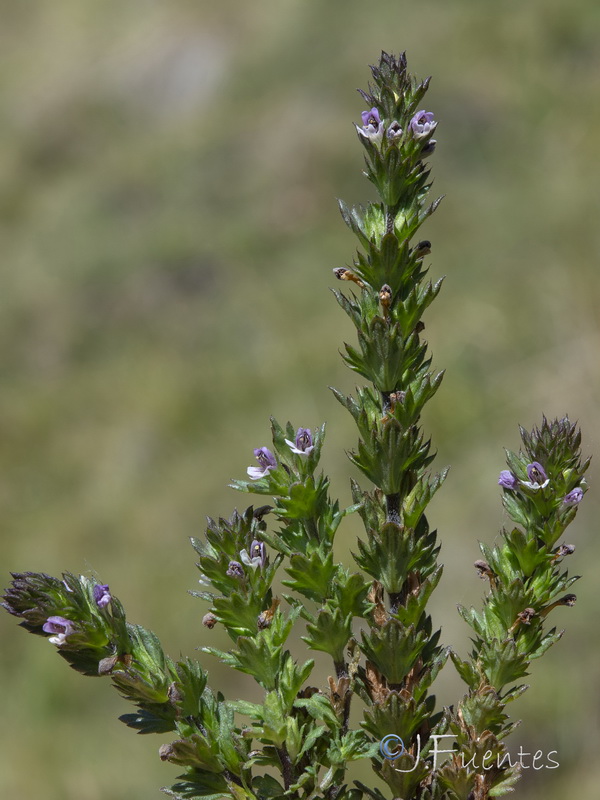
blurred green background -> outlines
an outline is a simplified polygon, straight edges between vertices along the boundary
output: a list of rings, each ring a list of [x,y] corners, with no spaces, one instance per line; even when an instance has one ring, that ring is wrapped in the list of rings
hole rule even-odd
[[[350,392],[355,383],[336,352],[352,332],[330,292],[332,268],[350,261],[356,243],[338,216],[336,196],[354,204],[372,197],[352,124],[364,106],[354,87],[364,86],[381,49],[407,51],[412,71],[434,76],[426,105],[439,119],[434,191],[447,197],[422,233],[433,241],[432,276],[448,275],[443,292],[425,320],[436,366],[449,372],[424,421],[439,450],[438,466],[453,465],[429,518],[440,530],[446,574],[431,607],[445,641],[465,653],[469,634],[455,612],[455,602],[478,603],[484,588],[473,569],[478,539],[492,541],[504,521],[496,482],[505,446],[518,447],[517,422],[530,427],[543,413],[578,418],[585,437],[584,453],[600,455],[599,275],[600,7],[592,0],[365,2],[122,0],[2,0],[0,36],[0,443],[3,586],[10,570],[73,571],[96,575],[125,603],[130,619],[154,630],[174,657],[220,638],[200,625],[205,606],[187,593],[198,581],[188,536],[201,534],[205,515],[227,515],[248,500],[226,487],[231,477],[243,477],[254,447],[268,443],[268,416],[306,426],[329,423],[324,465],[342,502],[349,504],[348,475],[355,474],[343,451],[356,445],[353,424],[326,388],[330,383]],[[157,759],[161,739],[136,736],[115,719],[129,709],[105,681],[86,680],[69,670],[47,643],[20,630],[13,618],[1,613],[0,797],[53,800],[149,800],[179,772]],[[528,771],[515,796],[535,800],[594,795],[600,769],[594,746],[600,735],[600,670],[598,624],[597,470],[593,463],[588,494],[567,540],[578,545],[569,569],[584,573],[576,609],[557,609],[554,624],[568,627],[564,639],[533,668],[532,688],[510,711],[524,719],[511,748],[558,750],[559,770]],[[200,655],[214,682],[231,696],[248,688],[248,681]],[[463,688],[449,666],[439,681],[439,702],[453,703]],[[345,559],[359,529],[353,521],[340,533],[340,556]]]

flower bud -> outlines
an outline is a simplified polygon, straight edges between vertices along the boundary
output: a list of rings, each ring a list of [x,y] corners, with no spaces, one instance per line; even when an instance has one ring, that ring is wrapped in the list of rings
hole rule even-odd
[[[431,155],[435,150],[437,142],[433,138],[427,143],[425,144],[420,153],[420,157],[425,158]]]
[[[570,607],[574,606],[577,599],[576,594],[569,594],[561,598],[557,602],[558,604],[563,605]]]
[[[536,615],[536,611],[532,608],[528,607],[519,613],[518,617],[521,623],[529,625],[531,621]]]
[[[182,701],[183,696],[176,683],[172,682],[169,686],[167,691],[169,701],[172,705],[176,705]]]
[[[478,560],[473,563],[479,573],[479,577],[483,579],[484,578],[494,576],[494,574],[489,565],[486,561],[482,560]]]
[[[345,267],[340,267],[332,269],[337,278],[340,280],[352,281],[362,288],[364,288],[364,283],[353,273]]]
[[[563,499],[563,505],[574,506],[579,504],[583,498],[583,491],[580,487],[576,487],[567,494]]]
[[[519,484],[519,482],[514,474],[508,470],[502,470],[498,480],[498,484],[504,488],[513,490],[517,488]]]
[[[420,258],[431,253],[431,242],[428,240],[421,240],[413,249],[414,254],[418,258]]]
[[[101,676],[110,674],[120,659],[118,654],[101,659],[98,665],[98,675]]]
[[[575,550],[575,545],[569,544],[562,544],[556,552],[556,557],[564,557],[572,554]]]
[[[103,608],[107,606],[111,601],[112,597],[109,590],[109,586],[107,585],[96,584],[93,589],[93,594],[94,600],[99,608]]]
[[[273,507],[268,505],[264,505],[257,508],[253,510],[253,517],[259,522],[261,522],[264,516],[271,512],[273,509]]]
[[[218,621],[216,616],[211,612],[207,612],[209,613],[205,614],[202,620],[202,624],[209,629],[214,628]]]
[[[168,761],[174,753],[174,749],[172,745],[168,743],[164,743],[159,748],[159,758],[163,761]]]
[[[386,133],[388,139],[391,143],[395,143],[401,139],[403,133],[402,129],[397,121],[393,121],[389,126]]]

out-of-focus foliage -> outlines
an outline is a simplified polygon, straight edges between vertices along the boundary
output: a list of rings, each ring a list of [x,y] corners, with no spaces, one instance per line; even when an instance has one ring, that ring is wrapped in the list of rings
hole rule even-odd
[[[364,106],[354,91],[381,50],[407,50],[412,71],[434,77],[428,98],[437,120],[434,191],[448,196],[423,233],[433,241],[432,276],[448,275],[426,331],[436,365],[449,371],[426,419],[440,452],[437,465],[452,463],[451,474],[432,508],[431,521],[440,528],[446,571],[433,608],[445,642],[467,650],[466,635],[453,607],[476,601],[483,590],[471,565],[478,556],[477,539],[492,540],[502,520],[497,475],[503,464],[502,445],[517,445],[516,424],[567,413],[583,427],[584,453],[600,453],[599,208],[600,73],[599,6],[591,0],[532,0],[527,3],[420,2],[233,2],[68,0],[3,2],[0,35],[0,453],[1,563],[7,583],[9,570],[82,571],[97,575],[124,599],[131,619],[154,629],[174,658],[221,636],[202,627],[203,605],[185,593],[195,582],[194,554],[186,538],[199,532],[205,514],[227,515],[240,498],[224,487],[253,461],[252,448],[267,443],[269,414],[309,427],[328,420],[324,463],[343,502],[350,502],[348,475],[354,473],[342,450],[355,446],[353,427],[325,386],[354,387],[336,352],[351,329],[331,295],[332,268],[351,260],[353,241],[337,214],[336,195],[354,203],[370,196],[352,123]],[[104,686],[78,680],[42,642],[17,632],[13,619],[0,617],[3,723],[0,735],[0,796],[70,800],[153,798],[174,776],[148,743],[115,721],[125,705]],[[594,564],[600,553],[592,524],[598,509],[595,468],[591,465],[590,486],[575,527],[571,570],[584,573],[575,610],[559,610],[566,637],[534,670],[519,712],[526,721],[513,737],[528,750],[558,750],[561,768],[528,773],[516,796],[559,800],[577,786],[582,797],[600,777],[594,752],[600,684]],[[231,695],[244,690],[244,680],[222,672],[206,659],[212,682]],[[449,669],[440,682],[440,700],[454,703],[461,684]]]

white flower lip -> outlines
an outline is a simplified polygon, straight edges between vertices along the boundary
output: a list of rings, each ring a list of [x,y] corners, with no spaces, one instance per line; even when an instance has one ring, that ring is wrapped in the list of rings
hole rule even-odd
[[[300,449],[296,447],[295,443],[287,439],[285,439],[286,444],[289,446],[292,452],[297,454],[306,456],[310,454],[314,448],[313,444],[309,446],[304,450]]]
[[[519,481],[521,485],[522,485],[533,490],[543,489],[550,483],[548,478],[541,484],[529,481]]]

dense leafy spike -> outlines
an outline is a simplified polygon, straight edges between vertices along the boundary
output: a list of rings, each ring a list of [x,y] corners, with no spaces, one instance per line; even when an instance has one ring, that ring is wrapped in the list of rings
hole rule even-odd
[[[566,418],[550,421],[544,417],[541,426],[528,431],[520,427],[523,449],[517,454],[506,450],[508,469],[502,472],[499,481],[503,489],[503,503],[511,519],[521,526],[502,532],[502,541],[493,548],[480,544],[484,560],[475,564],[482,578],[489,580],[489,591],[484,599],[482,612],[458,608],[476,634],[470,660],[465,662],[452,653],[453,661],[460,675],[470,688],[470,693],[460,704],[454,724],[459,745],[467,752],[479,754],[479,739],[485,739],[494,757],[500,758],[504,752],[498,741],[507,736],[513,727],[504,713],[505,705],[525,690],[526,686],[513,686],[528,672],[531,661],[541,656],[562,634],[554,629],[546,631],[546,616],[557,605],[572,605],[574,595],[563,594],[576,579],[562,570],[562,559],[571,553],[573,547],[555,548],[554,544],[574,516],[585,491],[584,475],[588,462],[581,461],[579,429]],[[464,773],[468,780],[484,782],[488,796],[497,796],[511,789],[516,779],[515,770],[507,769],[486,775],[481,768]],[[445,767],[444,781],[458,779],[458,774]],[[507,691],[503,687],[514,685]]]

